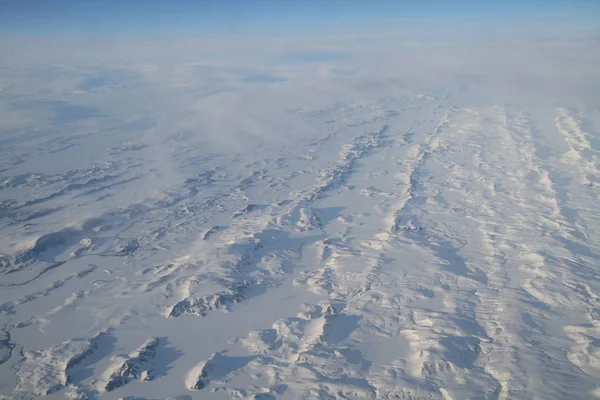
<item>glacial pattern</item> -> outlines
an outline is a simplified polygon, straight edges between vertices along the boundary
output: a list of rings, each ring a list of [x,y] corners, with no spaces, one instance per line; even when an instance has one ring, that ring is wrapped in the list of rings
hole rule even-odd
[[[0,167],[0,374],[0,394],[10,399],[231,399],[579,399],[600,398],[600,130],[586,115],[587,109],[568,106],[532,108],[514,103],[475,104],[447,94],[413,93],[369,103],[351,103],[289,111],[319,132],[292,145],[231,154],[203,152],[203,144],[176,134],[160,142],[118,138],[107,149],[107,161],[60,171],[17,173],[27,146],[40,152],[39,138],[24,136],[20,142],[2,139],[2,147],[15,149]],[[47,145],[43,157],[56,157],[74,143],[65,140]],[[171,146],[169,169],[156,162],[157,146]]]

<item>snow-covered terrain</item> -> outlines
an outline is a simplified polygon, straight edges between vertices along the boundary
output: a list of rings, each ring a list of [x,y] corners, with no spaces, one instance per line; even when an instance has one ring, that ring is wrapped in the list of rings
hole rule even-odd
[[[112,72],[94,65],[19,67],[8,65],[0,83],[0,395],[12,399],[500,399],[600,399],[600,118],[599,39],[563,41],[545,38],[526,46],[519,41],[484,45],[425,41],[422,47],[398,38],[362,48],[359,44],[346,56],[291,63],[276,58],[252,68],[234,69],[225,61],[157,60],[138,65],[121,60]],[[323,54],[348,45],[334,41],[323,44]],[[88,75],[106,83],[91,89],[83,83]],[[407,63],[388,54],[391,47],[406,55]]]

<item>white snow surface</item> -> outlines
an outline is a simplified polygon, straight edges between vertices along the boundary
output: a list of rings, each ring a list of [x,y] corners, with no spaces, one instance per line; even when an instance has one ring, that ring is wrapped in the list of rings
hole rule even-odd
[[[593,89],[600,88],[598,39],[564,41],[545,38],[529,51],[519,42],[470,53],[466,44],[423,45],[423,54],[401,40],[380,43],[381,62],[363,61],[377,50],[358,48],[354,58],[293,65],[261,65],[266,73],[287,79],[239,84],[239,71],[186,59],[134,65],[123,61],[106,86],[93,90],[77,86],[81,76],[40,69],[27,72],[42,85],[34,91],[16,66],[8,68],[0,99],[0,397],[10,399],[500,399],[600,399],[600,101]],[[451,62],[427,67],[425,54],[448,58],[453,45],[469,57],[458,66]],[[384,56],[386,45],[413,55],[414,68]],[[501,70],[509,54],[522,66]],[[133,83],[119,75],[127,67],[135,71]],[[418,80],[418,63],[426,70]]]

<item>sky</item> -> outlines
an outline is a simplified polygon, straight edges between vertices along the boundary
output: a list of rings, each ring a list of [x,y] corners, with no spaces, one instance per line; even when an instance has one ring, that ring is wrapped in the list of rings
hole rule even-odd
[[[305,34],[313,30],[342,29],[399,29],[406,26],[431,28],[450,25],[457,27],[467,23],[491,25],[511,23],[518,24],[531,24],[544,21],[577,25],[595,25],[600,18],[600,2],[596,0],[506,0],[502,1],[434,0],[327,0],[278,0],[175,0],[171,1],[143,0],[118,1],[114,0],[58,0],[54,1],[36,0],[3,0],[0,4],[0,35],[120,35],[130,33],[149,34],[197,31],[205,33],[240,33],[257,32],[268,33],[273,31]]]

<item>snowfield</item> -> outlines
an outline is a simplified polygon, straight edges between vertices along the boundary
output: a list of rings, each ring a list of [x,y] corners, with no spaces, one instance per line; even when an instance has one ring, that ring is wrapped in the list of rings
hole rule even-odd
[[[459,87],[460,80],[399,86],[389,80],[367,94],[322,88],[323,82],[355,83],[336,61],[273,68],[287,80],[238,82],[237,92],[206,93],[210,85],[170,76],[161,83],[113,83],[95,91],[60,87],[61,101],[101,110],[67,121],[55,116],[30,122],[25,106],[9,106],[23,87],[17,83],[0,92],[0,275],[0,393],[7,399],[499,399],[600,399],[600,107],[586,94],[578,99],[576,89],[557,95],[580,73],[590,87],[599,87],[598,76],[579,68],[546,94],[521,86],[522,80],[513,77],[504,89],[492,79],[474,88]],[[149,113],[152,98],[167,86],[169,99],[149,123],[138,117]],[[222,138],[195,135],[203,128],[243,133]],[[132,104],[127,112],[109,104],[113,99]],[[297,99],[285,102],[294,93],[294,77],[301,80]],[[384,77],[396,75],[388,63],[381,68]],[[600,65],[592,50],[586,65]],[[574,44],[586,49],[599,49],[595,43]],[[549,66],[543,78],[559,76]],[[474,65],[493,64],[483,56]],[[144,65],[147,80],[156,71]]]

